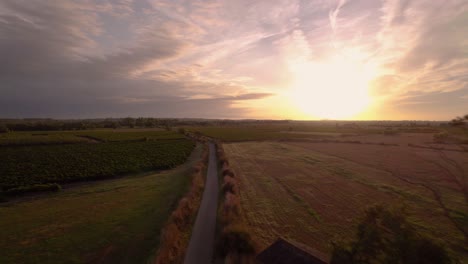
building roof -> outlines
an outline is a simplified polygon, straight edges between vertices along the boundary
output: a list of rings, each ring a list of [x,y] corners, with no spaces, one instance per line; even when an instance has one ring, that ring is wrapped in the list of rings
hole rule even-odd
[[[263,251],[256,257],[259,262],[265,264],[327,264],[327,262],[320,253],[316,254],[312,254],[305,250],[300,248],[281,238],[280,238],[270,246]]]

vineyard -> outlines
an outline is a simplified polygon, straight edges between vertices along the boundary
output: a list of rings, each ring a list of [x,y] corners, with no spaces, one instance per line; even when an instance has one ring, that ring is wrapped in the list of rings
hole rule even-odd
[[[83,180],[105,178],[124,174],[152,170],[171,168],[184,162],[194,147],[194,143],[186,139],[166,140],[152,141],[128,141],[91,144],[32,145],[28,146],[3,146],[0,150],[0,187],[4,192],[17,187],[51,183],[62,183]],[[117,140],[118,136],[108,138],[112,140]],[[131,138],[127,135],[120,138]]]

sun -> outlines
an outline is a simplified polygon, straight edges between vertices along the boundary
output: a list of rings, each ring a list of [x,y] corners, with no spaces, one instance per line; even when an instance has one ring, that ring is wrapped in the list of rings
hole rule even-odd
[[[369,83],[372,78],[372,72],[364,65],[344,59],[335,58],[329,61],[320,63],[305,61],[296,62],[290,65],[294,78],[291,90],[291,94],[294,104],[306,114],[317,118],[336,119],[349,119],[366,110],[370,103],[370,98],[368,88]]]

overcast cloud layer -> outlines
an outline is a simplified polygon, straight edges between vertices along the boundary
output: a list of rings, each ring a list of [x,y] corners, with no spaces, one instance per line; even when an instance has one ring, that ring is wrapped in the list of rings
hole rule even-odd
[[[287,95],[295,76],[290,66],[292,61],[323,62],[338,55],[363,65],[371,65],[376,71],[368,90],[374,102],[361,117],[369,119],[446,119],[468,113],[468,5],[466,0],[349,0],[329,1],[321,0],[209,1],[139,0],[88,0],[78,1],[0,0],[0,117],[40,117],[77,118],[134,116],[228,118],[303,118]]]

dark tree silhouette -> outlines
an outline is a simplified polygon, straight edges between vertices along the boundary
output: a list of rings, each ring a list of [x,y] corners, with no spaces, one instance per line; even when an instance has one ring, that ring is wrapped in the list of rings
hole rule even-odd
[[[468,114],[461,117],[457,117],[453,119],[450,121],[450,125],[455,126],[465,126],[468,121]]]
[[[331,264],[350,264],[359,263],[363,264],[392,263],[435,264],[440,263],[452,263],[445,248],[434,241],[417,233],[414,227],[406,220],[404,209],[387,209],[383,206],[379,205],[367,209],[364,217],[358,226],[356,239],[349,243],[334,243],[332,255]]]

